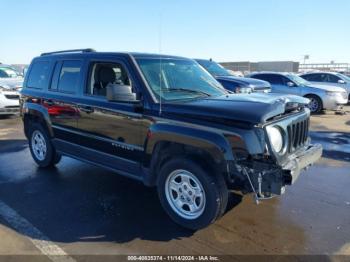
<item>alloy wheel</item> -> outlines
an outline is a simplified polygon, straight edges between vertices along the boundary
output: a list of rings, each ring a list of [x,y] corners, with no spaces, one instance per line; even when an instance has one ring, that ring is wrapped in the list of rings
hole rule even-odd
[[[43,135],[39,130],[35,130],[32,135],[31,143],[32,149],[33,152],[35,156],[39,161],[43,161],[45,159],[47,150],[47,147],[45,139]]]
[[[310,98],[309,108],[311,112],[316,112],[318,109],[319,105],[318,101],[314,98]]]
[[[204,211],[206,202],[205,193],[202,185],[195,175],[190,172],[186,170],[174,170],[168,177],[165,184],[165,191],[167,200],[174,212],[175,212],[180,216],[186,219],[195,219],[199,217]]]

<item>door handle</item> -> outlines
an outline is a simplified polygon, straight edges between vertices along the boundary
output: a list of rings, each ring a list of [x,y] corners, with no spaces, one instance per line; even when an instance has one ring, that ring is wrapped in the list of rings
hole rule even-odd
[[[92,107],[88,106],[78,106],[79,110],[89,114],[94,112],[94,109]]]
[[[48,106],[53,106],[55,103],[51,100],[47,100],[46,103]]]

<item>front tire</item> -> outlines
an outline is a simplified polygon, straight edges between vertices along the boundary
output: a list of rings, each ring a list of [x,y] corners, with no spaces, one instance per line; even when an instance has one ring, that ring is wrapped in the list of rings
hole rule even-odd
[[[57,154],[45,129],[39,123],[35,123],[30,126],[28,139],[29,141],[29,146],[31,154],[34,160],[38,165],[38,166],[43,168],[48,167],[54,166],[56,164],[61,160],[61,156]]]
[[[228,192],[226,184],[223,178],[220,174],[210,174],[202,169],[203,168],[193,161],[182,158],[176,158],[165,163],[161,168],[158,179],[158,194],[162,205],[168,215],[178,224],[186,228],[193,230],[197,230],[205,227],[212,223],[222,215],[226,209],[228,198]]]
[[[306,98],[310,99],[310,102],[308,106],[312,114],[317,114],[321,112],[323,108],[323,104],[321,98],[315,95],[307,95]]]

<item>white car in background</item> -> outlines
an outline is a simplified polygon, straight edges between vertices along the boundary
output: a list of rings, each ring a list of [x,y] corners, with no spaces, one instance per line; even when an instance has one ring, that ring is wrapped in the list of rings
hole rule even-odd
[[[296,95],[305,97],[310,99],[309,108],[312,113],[319,113],[323,110],[340,110],[343,106],[347,104],[348,100],[348,95],[345,89],[336,86],[328,85],[318,85],[314,83],[311,83],[293,73],[262,72],[254,73],[247,76],[249,77],[266,81],[271,84],[271,93],[279,93]]]
[[[10,66],[2,64],[0,64],[0,115],[8,115],[15,114],[19,112],[19,100],[20,96],[19,91],[21,90],[23,83],[23,77],[19,75],[17,71]]]
[[[348,99],[350,100],[350,77],[347,76],[343,74],[335,72],[308,72],[310,73],[301,74],[300,77],[312,83],[318,84],[321,85],[328,85],[337,86],[343,88],[347,91],[348,95]]]

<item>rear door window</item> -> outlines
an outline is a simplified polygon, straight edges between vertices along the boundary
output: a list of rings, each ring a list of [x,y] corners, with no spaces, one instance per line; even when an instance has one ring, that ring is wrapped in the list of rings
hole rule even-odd
[[[81,79],[81,74],[82,64],[83,64],[81,60],[72,60],[70,61],[63,61],[58,79],[57,91],[59,92],[75,94],[78,91]],[[59,64],[56,64],[56,70],[58,65]],[[54,85],[52,88],[55,89]]]
[[[270,78],[269,79],[268,75],[264,74],[260,74],[258,75],[253,75],[252,78],[263,80],[269,82]]]
[[[308,81],[314,81],[312,80],[314,75],[310,74],[308,75],[301,75],[302,78]]]
[[[323,74],[308,74],[310,75],[305,75],[301,77],[309,81],[316,82],[322,82],[323,80]]]
[[[271,74],[260,74],[262,75],[257,75],[253,77],[255,78],[269,82],[271,84],[277,84],[282,85],[284,84],[283,77],[279,75]]]
[[[28,76],[27,86],[28,88],[43,89],[47,87],[49,81],[50,67],[50,63],[47,61],[37,61],[32,64],[30,72]]]

